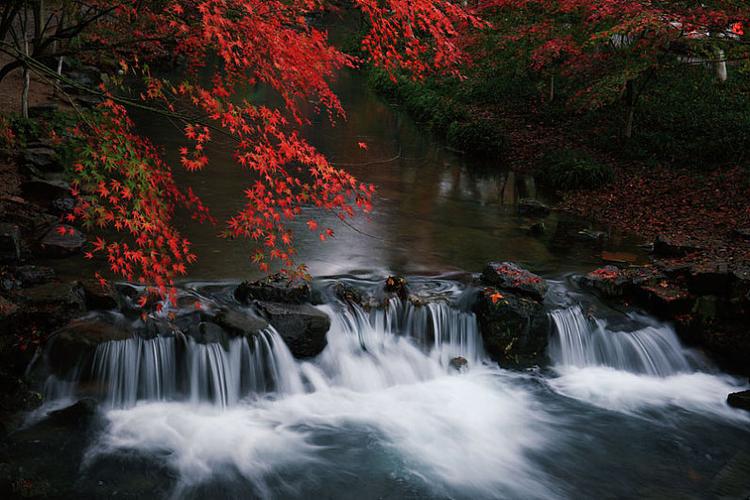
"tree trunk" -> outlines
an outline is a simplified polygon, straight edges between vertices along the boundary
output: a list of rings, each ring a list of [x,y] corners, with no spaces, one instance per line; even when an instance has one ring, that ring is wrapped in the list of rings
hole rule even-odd
[[[720,82],[726,82],[728,78],[727,64],[725,55],[724,50],[716,48],[715,52],[717,61],[715,65],[716,73],[717,77]]]
[[[634,121],[636,98],[636,93],[634,81],[630,80],[626,84],[627,115],[624,133],[624,137],[628,139],[632,138],[633,125]]]
[[[23,118],[28,119],[29,117],[29,103],[28,103],[30,83],[30,73],[28,65],[24,63],[23,70],[23,88],[21,98],[21,110]],[[24,54],[27,58],[29,55],[29,48],[28,35],[24,29]]]
[[[554,101],[555,95],[555,79],[554,74],[550,76],[549,93],[549,100],[550,102]]]

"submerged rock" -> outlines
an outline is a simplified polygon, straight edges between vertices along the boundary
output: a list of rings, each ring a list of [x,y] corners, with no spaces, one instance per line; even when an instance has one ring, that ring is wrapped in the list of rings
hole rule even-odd
[[[504,365],[527,365],[539,362],[543,356],[547,345],[549,329],[549,319],[541,303],[526,295],[517,294],[488,287],[481,292],[474,307],[485,348],[492,358]]]
[[[234,295],[237,300],[243,303],[249,303],[253,300],[296,304],[300,304],[310,302],[311,298],[311,287],[306,281],[299,279],[290,280],[284,275],[279,273],[254,282],[244,282],[235,289]]]
[[[398,276],[389,276],[386,280],[384,286],[384,291],[395,295],[404,300],[408,299],[409,292],[408,294],[407,282],[405,278]]]
[[[730,406],[748,411],[750,411],[750,390],[734,393],[729,394],[727,398],[727,402]]]
[[[258,302],[257,307],[259,311],[279,333],[294,356],[298,358],[304,358],[316,356],[324,349],[327,343],[326,335],[330,326],[330,319],[325,313],[310,305],[287,304],[268,302]]]
[[[546,281],[536,275],[512,262],[492,262],[487,264],[481,275],[481,280],[482,284],[497,288],[503,290],[527,295],[536,300],[543,300],[548,288]]]
[[[531,199],[521,199],[518,204],[518,213],[521,215],[536,217],[547,217],[550,213],[550,208],[539,200]]]
[[[451,359],[448,365],[453,369],[459,372],[462,372],[468,369],[468,361],[463,356],[458,356]]]

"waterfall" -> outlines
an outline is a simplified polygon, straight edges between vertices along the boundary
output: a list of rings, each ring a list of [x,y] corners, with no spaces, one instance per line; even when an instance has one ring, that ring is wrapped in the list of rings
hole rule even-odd
[[[449,363],[454,358],[460,356],[466,359],[470,366],[481,364],[484,358],[481,339],[474,314],[456,308],[446,302],[434,302],[418,305],[392,297],[384,308],[366,310],[356,304],[340,310],[329,305],[323,307],[333,320],[328,335],[328,347],[321,355],[317,365],[304,367],[308,377],[318,389],[332,385],[355,390],[375,390],[399,384],[420,382],[434,378],[451,370]]]
[[[682,346],[673,329],[669,326],[648,324],[635,331],[618,331],[610,329],[606,320],[586,317],[579,305],[568,308],[552,311],[550,315],[555,325],[555,334],[550,342],[549,354],[554,363],[559,366],[587,367],[598,366],[610,367],[619,370],[650,375],[663,376],[694,371],[699,361],[694,354]]]
[[[158,336],[147,340],[137,335],[129,339],[105,342],[97,346],[89,374],[83,373],[79,366],[72,381],[63,381],[52,375],[47,382],[45,393],[52,398],[72,397],[79,393],[90,391],[113,407],[128,407],[140,400],[189,400],[193,402],[208,401],[221,406],[231,405],[248,395],[275,392],[283,395],[303,391],[302,380],[296,363],[280,336],[271,326],[248,338],[239,337],[231,339],[224,346],[220,343],[199,343],[190,337],[178,336]]]
[[[89,394],[98,397],[111,407],[130,407],[142,400],[184,400],[196,403],[206,401],[222,407],[230,406],[247,397],[272,393],[278,396],[337,387],[359,390],[368,390],[428,380],[451,371],[450,361],[458,356],[465,358],[470,366],[481,364],[484,359],[481,339],[474,313],[453,306],[446,299],[417,305],[398,298],[391,298],[381,309],[336,303],[320,306],[331,318],[331,327],[327,335],[328,346],[316,360],[304,362],[295,360],[279,334],[270,326],[255,336],[228,338],[223,342],[200,343],[187,334],[146,338],[136,335],[129,339],[104,342],[97,347],[90,361],[82,360],[72,377],[65,381],[50,375],[45,392],[50,399],[67,398]]]

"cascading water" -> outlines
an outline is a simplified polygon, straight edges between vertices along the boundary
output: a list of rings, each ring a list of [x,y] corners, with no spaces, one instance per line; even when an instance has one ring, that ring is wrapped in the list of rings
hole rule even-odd
[[[172,336],[159,336],[148,339],[135,335],[131,339],[111,341],[100,344],[94,353],[90,376],[77,369],[72,381],[63,381],[52,375],[47,385],[47,396],[72,398],[80,389],[76,380],[94,380],[95,392],[111,407],[126,407],[134,405],[138,400],[174,400],[187,399],[193,402],[209,401],[222,406],[232,405],[248,394],[262,394],[272,391],[282,394],[289,394],[303,390],[298,366],[281,338],[271,326],[249,338],[229,338],[224,346],[220,343],[201,343],[180,334]]]
[[[651,375],[664,376],[692,371],[701,363],[697,356],[682,346],[673,329],[666,325],[645,325],[634,331],[615,331],[610,329],[606,320],[586,316],[579,305],[552,311],[550,315],[555,325],[556,334],[551,340],[549,350],[550,357],[556,365],[578,367],[605,366],[620,370]],[[631,315],[631,319],[635,322],[636,318]]]
[[[188,327],[199,316],[186,313],[178,318],[189,333],[105,342],[66,381],[50,377],[50,386],[71,396],[102,394],[107,427],[87,450],[85,472],[95,478],[110,456],[121,460],[156,459],[176,473],[171,495],[184,498],[227,497],[298,498],[351,496],[393,498],[577,498],[608,495],[610,486],[593,490],[589,467],[608,475],[610,441],[656,440],[679,433],[681,442],[696,438],[683,424],[700,425],[706,414],[713,430],[717,422],[748,422],[724,404],[725,396],[742,385],[728,376],[701,372],[701,358],[681,345],[670,327],[637,315],[623,316],[619,322],[588,317],[578,305],[550,312],[555,328],[549,350],[553,370],[504,371],[485,356],[477,321],[467,302],[473,298],[458,285],[442,281],[427,297],[377,299],[360,305],[333,299],[318,307],[331,318],[326,347],[315,359],[295,360],[280,335],[272,327],[248,337],[217,336],[219,342],[207,342]],[[661,462],[668,464],[676,451],[666,443]],[[455,357],[465,358],[469,369],[455,370]],[[627,497],[631,490],[617,485],[617,495]],[[737,440],[748,437],[736,430]]]

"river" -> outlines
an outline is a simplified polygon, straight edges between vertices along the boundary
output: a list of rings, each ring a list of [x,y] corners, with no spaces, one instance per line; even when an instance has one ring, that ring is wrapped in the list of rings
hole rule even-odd
[[[296,361],[272,327],[253,340],[236,339],[223,345],[160,337],[119,341],[98,347],[95,372],[105,394],[95,423],[81,433],[81,459],[70,465],[50,455],[31,458],[28,467],[49,468],[51,480],[68,481],[80,499],[107,496],[151,498],[519,498],[742,498],[750,493],[750,415],[726,406],[726,394],[748,388],[748,382],[720,372],[701,354],[682,345],[670,325],[633,310],[613,310],[576,286],[575,275],[600,265],[602,249],[640,255],[634,240],[614,234],[603,244],[579,235],[587,223],[555,213],[545,220],[547,232],[538,238],[524,230],[533,221],[517,216],[516,204],[521,197],[544,198],[531,177],[509,172],[494,160],[472,161],[446,151],[398,109],[367,91],[361,76],[344,74],[337,86],[350,116],[333,126],[322,118],[305,129],[310,140],[338,164],[379,187],[373,214],[353,222],[359,232],[332,222],[337,237],[323,244],[300,230],[299,259],[309,265],[322,310],[332,319],[327,348],[316,358]],[[518,371],[500,367],[485,355],[476,319],[469,306],[474,293],[470,275],[491,260],[515,260],[545,277],[552,284],[544,305],[551,319],[549,363]],[[233,283],[253,276],[246,242],[216,240],[217,227],[193,226],[187,231],[200,258],[180,293],[206,310],[231,302]],[[192,184],[220,219],[236,210],[247,179],[217,142],[218,158],[208,171],[178,176]],[[375,293],[389,274],[406,275],[411,291],[426,300],[427,306],[394,299],[384,308],[368,309],[344,305],[330,291],[341,280],[362,291]],[[47,383],[52,399],[45,410],[75,399],[81,388],[55,380]],[[144,123],[144,130],[167,147],[179,144],[179,133],[160,121]],[[455,356],[465,357],[469,367],[459,372],[449,366]],[[44,421],[44,411],[29,416],[30,429]],[[162,314],[189,315],[190,309],[166,307]]]

